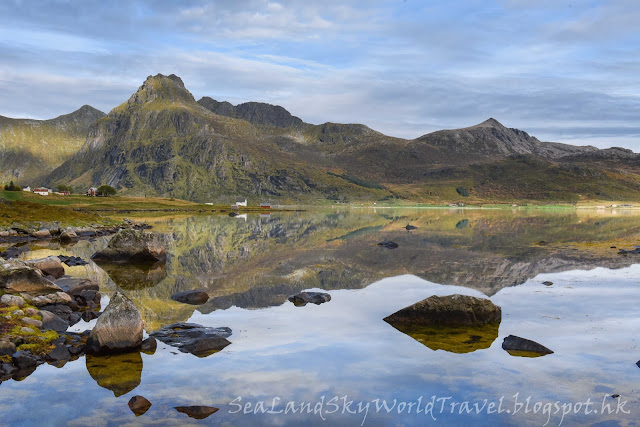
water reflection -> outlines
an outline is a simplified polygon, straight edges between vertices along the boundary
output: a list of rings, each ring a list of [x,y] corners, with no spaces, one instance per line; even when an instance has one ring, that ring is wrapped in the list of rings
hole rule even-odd
[[[432,350],[441,350],[453,353],[468,353],[489,348],[498,336],[499,324],[489,324],[481,326],[469,327],[454,327],[434,325],[435,326],[424,326],[404,324],[391,325],[395,328],[419,342]]]
[[[119,354],[107,355],[98,355],[86,354],[86,368],[88,372],[98,385],[113,392],[115,397],[123,395],[133,390],[140,385],[143,366],[143,362],[140,352],[128,352]]]

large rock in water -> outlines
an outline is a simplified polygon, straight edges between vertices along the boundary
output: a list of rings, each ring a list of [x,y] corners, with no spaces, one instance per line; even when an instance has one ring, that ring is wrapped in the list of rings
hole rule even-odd
[[[122,293],[116,292],[101,316],[98,319],[95,326],[89,336],[87,343],[87,351],[94,353],[104,353],[124,351],[138,348],[142,342],[143,336],[143,324],[141,315],[133,303]]]
[[[318,305],[326,302],[331,301],[331,297],[329,293],[315,292],[305,291],[289,297],[288,300],[293,303],[296,307],[304,306],[308,303],[312,303]]]
[[[187,291],[179,292],[172,295],[171,299],[179,302],[194,305],[200,305],[205,303],[209,300],[209,295],[205,291],[199,290],[189,290]]]
[[[50,256],[45,258],[29,260],[24,263],[33,268],[35,268],[41,271],[45,274],[52,276],[57,279],[63,276],[65,272],[63,265],[59,258],[55,256]]]
[[[166,259],[166,247],[162,238],[156,234],[139,230],[125,229],[118,232],[110,241],[106,248],[94,254],[91,258],[97,261],[101,260],[111,262],[136,262],[145,263],[164,262]]]
[[[193,354],[198,357],[206,357],[223,349],[231,343],[226,338],[230,336],[232,332],[230,328],[224,327],[218,328],[206,327],[198,324],[181,322],[173,324],[165,327],[160,330],[150,333],[151,336],[167,344],[177,348],[182,352]]]
[[[383,319],[394,326],[400,324],[417,325],[424,326],[435,325],[458,326],[479,326],[489,324],[499,324],[501,320],[501,309],[489,300],[470,296],[455,294],[447,296],[432,296],[401,310]]]
[[[537,357],[549,354],[553,354],[554,352],[546,347],[534,341],[512,335],[508,335],[503,341],[502,348],[510,354],[514,356],[529,357]]]
[[[44,295],[61,291],[61,288],[56,285],[51,281],[44,277],[40,271],[32,268],[19,261],[11,260],[0,264],[0,290],[9,293],[25,293],[32,296]]]

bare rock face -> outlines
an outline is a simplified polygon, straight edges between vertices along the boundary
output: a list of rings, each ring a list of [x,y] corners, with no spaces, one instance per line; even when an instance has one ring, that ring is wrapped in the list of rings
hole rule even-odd
[[[433,296],[400,310],[384,319],[387,322],[394,326],[400,324],[419,325],[423,326],[432,325],[463,326],[479,326],[487,324],[499,324],[501,320],[501,309],[489,300],[470,296],[455,294],[447,296]]]
[[[0,290],[9,293],[23,293],[34,296],[47,294],[61,291],[61,288],[43,276],[40,271],[32,268],[19,261],[12,260],[4,263],[0,264]]]
[[[118,262],[138,262],[142,263],[159,262],[164,262],[166,259],[166,247],[164,241],[159,235],[141,230],[125,229],[118,232],[110,241],[107,248],[94,254],[91,258],[95,261]]]
[[[98,319],[95,326],[89,336],[87,343],[87,352],[100,353],[120,352],[138,348],[142,342],[143,336],[143,324],[141,315],[133,303],[122,293],[116,292],[101,316]]]
[[[52,276],[57,279],[63,276],[65,272],[64,267],[62,263],[58,257],[54,256],[44,258],[29,260],[25,262],[26,265],[39,270],[48,275]]]

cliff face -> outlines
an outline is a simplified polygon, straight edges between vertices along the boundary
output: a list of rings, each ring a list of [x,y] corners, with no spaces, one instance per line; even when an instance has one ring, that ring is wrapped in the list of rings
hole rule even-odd
[[[0,116],[0,184],[13,180],[18,184],[27,185],[36,185],[38,178],[51,172],[78,151],[85,141],[88,130],[95,122],[106,114],[90,106],[86,105],[73,112],[48,120],[14,119]]]

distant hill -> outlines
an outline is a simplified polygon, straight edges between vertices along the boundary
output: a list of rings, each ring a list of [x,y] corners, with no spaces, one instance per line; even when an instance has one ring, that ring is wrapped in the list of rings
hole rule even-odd
[[[0,184],[13,180],[18,184],[27,185],[34,185],[38,178],[48,174],[78,151],[85,141],[89,127],[106,114],[88,105],[86,105],[71,113],[48,120],[16,119],[0,116]]]
[[[84,146],[44,180],[50,186],[63,183],[81,187],[108,183],[126,194],[171,196],[197,201],[230,202],[237,197],[284,202],[311,203],[322,201],[411,199],[416,200],[479,200],[526,199],[576,201],[582,198],[605,199],[637,199],[640,189],[640,156],[628,150],[615,148],[605,150],[541,141],[521,130],[506,127],[494,119],[466,128],[433,132],[412,140],[390,137],[361,124],[326,123],[318,125],[306,123],[280,106],[253,102],[236,105],[206,97],[197,102],[178,76],[158,74],[147,78],[141,87],[129,99],[90,126]]]

